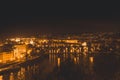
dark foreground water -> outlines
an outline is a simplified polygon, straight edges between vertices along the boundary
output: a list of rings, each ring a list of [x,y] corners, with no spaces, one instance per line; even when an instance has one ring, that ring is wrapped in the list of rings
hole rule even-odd
[[[120,60],[119,56],[113,55],[114,54],[106,55],[101,55],[91,56],[76,54],[78,55],[71,55],[73,54],[67,55],[63,55],[49,54],[49,57],[42,60],[37,60],[39,61],[29,64],[25,65],[21,65],[21,67],[11,71],[4,73],[0,74],[0,80],[120,80]]]

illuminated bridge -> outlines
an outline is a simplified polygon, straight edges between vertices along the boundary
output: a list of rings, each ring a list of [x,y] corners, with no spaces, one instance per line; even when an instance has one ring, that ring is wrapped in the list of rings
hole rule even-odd
[[[81,42],[78,40],[49,40],[48,42],[40,43],[36,44],[36,48],[35,49],[38,53],[40,49],[41,51],[41,49],[45,51],[47,53],[57,53],[55,54],[60,53],[68,53],[66,54],[70,53],[74,53],[72,54],[77,53],[79,53],[84,54],[96,52],[100,50],[100,44],[98,43],[90,44],[87,42]]]

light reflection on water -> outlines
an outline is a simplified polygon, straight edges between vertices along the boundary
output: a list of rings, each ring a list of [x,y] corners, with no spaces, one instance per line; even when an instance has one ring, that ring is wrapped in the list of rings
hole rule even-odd
[[[3,78],[2,74],[1,76],[0,74],[0,80],[4,79]]]
[[[55,54],[49,54],[49,59],[46,59],[42,61],[36,62],[38,63],[30,64],[25,66],[21,66],[21,68],[17,71],[13,71],[9,73],[1,74],[0,76],[0,80],[61,80],[59,79],[66,80],[75,80],[73,79],[80,80],[105,80],[103,79],[110,80],[119,80],[120,78],[120,68],[119,68],[115,66],[119,66],[114,62],[108,63],[107,60],[108,59],[104,59],[104,55],[103,57],[90,56],[84,55],[79,55],[65,54],[61,55]],[[110,71],[110,73],[104,74],[107,76],[103,76],[104,72],[107,71],[106,68],[109,67],[110,69],[107,70],[113,69],[113,70]],[[106,63],[107,63],[109,64],[107,66]],[[114,67],[111,67],[111,65],[114,66]],[[115,67],[117,70],[114,70]],[[100,59],[101,57],[101,60],[97,60]],[[72,77],[71,75],[72,73]],[[115,65],[112,65],[113,64]]]
[[[94,57],[89,57],[91,63],[93,63],[94,59]]]
[[[57,58],[57,64],[59,68],[60,66],[60,58]]]

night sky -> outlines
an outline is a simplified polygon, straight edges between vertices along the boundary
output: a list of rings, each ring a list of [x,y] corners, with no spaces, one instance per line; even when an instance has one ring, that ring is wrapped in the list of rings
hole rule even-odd
[[[85,2],[62,2],[53,2],[49,1],[43,2],[22,2],[18,1],[20,2],[12,2],[4,3],[1,8],[0,19],[0,35],[17,35],[21,34],[24,35],[40,33],[71,33],[90,32],[106,32],[112,31],[116,32],[120,31],[120,15],[119,6],[118,6],[112,2],[108,3],[108,2],[94,2],[89,1]]]

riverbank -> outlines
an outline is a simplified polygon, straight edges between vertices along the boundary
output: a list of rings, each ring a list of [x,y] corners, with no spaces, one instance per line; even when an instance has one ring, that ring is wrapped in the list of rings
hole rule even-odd
[[[24,60],[16,61],[4,64],[3,63],[0,67],[0,74],[6,73],[7,72],[16,70],[20,68],[20,66],[25,66],[23,65],[31,64],[38,61],[42,61],[44,58],[48,56],[49,55],[43,55],[39,56],[35,56],[28,58]]]

